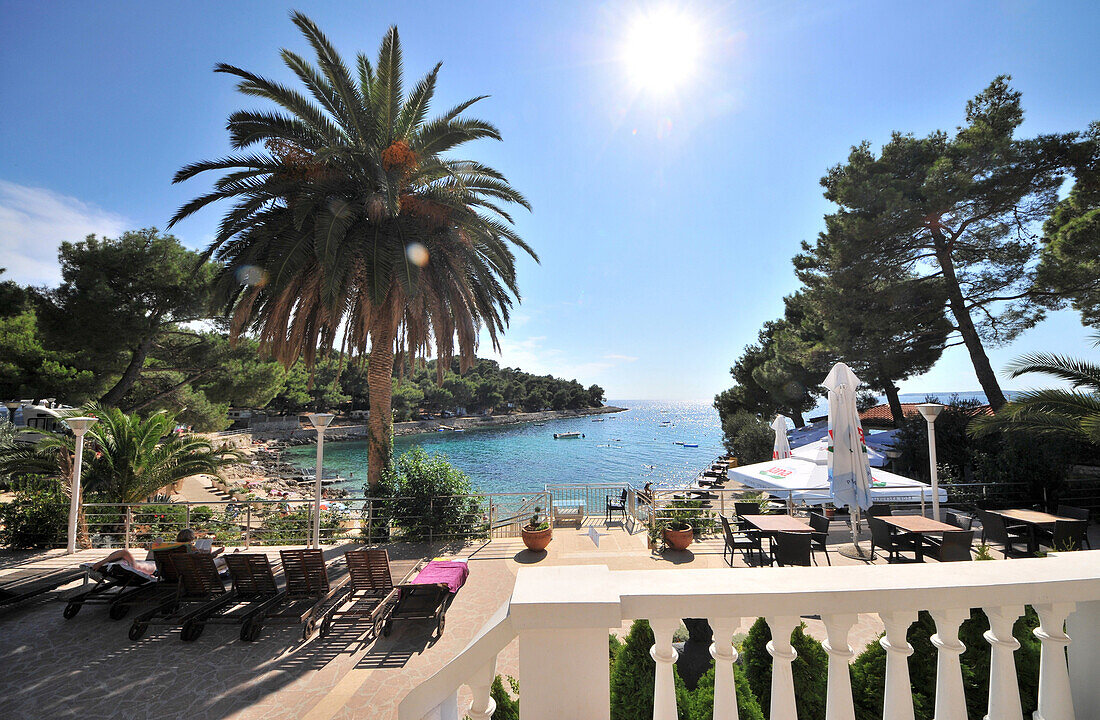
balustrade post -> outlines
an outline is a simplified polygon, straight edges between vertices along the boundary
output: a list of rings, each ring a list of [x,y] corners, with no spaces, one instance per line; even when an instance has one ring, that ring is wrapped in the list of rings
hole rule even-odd
[[[915,714],[914,710],[908,662],[908,657],[915,651],[907,639],[908,628],[917,620],[918,614],[913,611],[898,611],[890,613],[879,613],[885,627],[885,636],[879,639],[879,644],[887,651],[883,714],[884,720],[914,720]]]
[[[1014,652],[1021,646],[1012,633],[1014,622],[1023,612],[1023,606],[996,606],[983,608],[990,624],[990,629],[984,633],[984,637],[991,647],[991,656],[987,711],[986,720],[1023,720],[1019,688],[1014,658]]]
[[[713,632],[713,641],[710,647],[710,653],[715,663],[715,677],[713,705],[713,720],[738,720],[738,713],[734,674],[734,664],[738,658],[737,650],[733,647],[732,636],[740,622],[740,618],[712,618],[708,620]]]
[[[244,535],[244,540],[246,549],[250,547],[251,529],[251,504],[246,505],[246,519]]]
[[[124,548],[129,549],[130,545],[132,522],[132,514],[130,505],[126,505],[124,515],[124,538],[123,542]]]
[[[1067,632],[1075,641],[1068,647],[1068,658],[1072,696],[1075,710],[1084,718],[1100,718],[1100,683],[1096,683],[1096,672],[1100,665],[1100,600],[1076,603],[1076,609],[1067,620]]]
[[[855,715],[849,666],[849,662],[854,653],[848,641],[849,632],[858,619],[855,614],[822,615],[822,620],[826,628],[827,638],[823,645],[829,657],[828,666],[826,720],[854,720]]]
[[[191,525],[191,506],[190,502],[185,504],[185,527],[190,529]]]
[[[1033,605],[1039,617],[1040,625],[1033,632],[1041,643],[1038,695],[1038,708],[1033,716],[1034,720],[1076,720],[1071,691],[1066,653],[1070,640],[1063,628],[1067,617],[1075,608],[1075,603],[1048,603]]]
[[[936,633],[931,637],[931,641],[938,651],[934,719],[939,720],[967,720],[967,714],[960,659],[960,655],[966,650],[965,646],[958,638],[958,629],[962,622],[970,616],[968,609],[931,610],[936,626]]]
[[[677,713],[674,679],[674,665],[678,658],[678,653],[672,644],[674,634],[680,624],[679,618],[663,618],[649,620],[654,634],[655,642],[649,653],[656,663],[654,683],[653,720],[677,720]]]
[[[769,718],[796,718],[797,714],[791,664],[798,655],[791,644],[791,634],[800,621],[797,616],[770,616],[765,619],[772,632],[772,639],[766,645],[767,650],[773,659],[772,671],[770,709]]]
[[[491,720],[497,705],[490,695],[496,672],[496,658],[494,657],[491,662],[475,675],[468,683],[473,696],[471,707],[465,716],[470,720]]]

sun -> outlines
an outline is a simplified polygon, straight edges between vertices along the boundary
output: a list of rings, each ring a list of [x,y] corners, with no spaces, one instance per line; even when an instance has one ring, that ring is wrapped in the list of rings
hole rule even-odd
[[[693,78],[696,72],[702,41],[702,34],[698,20],[685,11],[668,5],[642,11],[628,22],[621,53],[621,60],[632,84],[638,89],[657,95],[667,95],[681,88]]]

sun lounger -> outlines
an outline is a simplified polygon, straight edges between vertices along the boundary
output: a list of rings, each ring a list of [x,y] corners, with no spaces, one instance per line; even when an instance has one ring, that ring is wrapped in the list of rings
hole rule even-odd
[[[60,586],[84,577],[85,573],[82,569],[69,569],[42,571],[17,571],[0,578],[0,607],[12,605],[54,590]]]
[[[263,622],[255,622],[265,611],[281,602],[287,592],[279,588],[267,556],[259,553],[233,553],[224,557],[232,582],[232,588],[229,600],[217,599],[210,602],[207,607],[198,611],[184,624],[181,636],[184,641],[193,641],[201,635],[207,624],[241,624],[240,638],[244,641],[252,641],[258,638]],[[197,568],[184,570],[185,574],[192,572],[208,575],[209,569]]]
[[[317,627],[323,610],[331,605],[335,598],[342,593],[349,578],[347,574],[330,581],[322,551],[318,549],[280,550],[283,572],[285,579],[285,589],[279,601],[266,607],[243,624],[240,637],[244,641],[252,641],[258,638],[263,625],[271,623],[282,624],[302,624],[302,640],[307,640]]]
[[[345,557],[349,574],[349,580],[335,602],[323,613],[320,634],[325,637],[337,621],[365,622],[370,623],[372,634],[376,635],[386,618],[387,613],[397,601],[397,594],[391,574],[388,552],[382,549],[347,550]]]
[[[171,560],[172,555],[188,552],[185,544],[170,544],[163,548],[153,550],[152,555],[157,568],[156,575],[152,576],[122,561],[109,563],[98,571],[92,571],[88,568],[89,575],[97,582],[89,588],[81,588],[61,599],[67,603],[63,615],[67,619],[74,617],[84,605],[106,604],[109,608],[108,616],[113,620],[119,620],[126,616],[134,605],[149,602],[163,602],[174,596],[176,589],[176,577]]]
[[[177,591],[171,598],[160,603],[134,619],[129,632],[130,639],[136,641],[142,637],[150,625],[163,625],[182,628],[181,636],[186,641],[196,640],[195,626],[191,621],[200,615],[213,612],[233,600],[234,592],[226,589],[212,558],[208,553],[174,553],[165,567],[167,579],[176,581]],[[158,573],[162,565],[158,558]],[[168,572],[168,565],[174,569]]]
[[[396,604],[388,614],[382,633],[388,637],[395,621],[428,620],[435,622],[435,637],[441,637],[445,626],[445,613],[460,588],[464,585],[469,573],[469,569],[466,561],[452,561],[432,560],[410,583],[397,586],[398,598]]]

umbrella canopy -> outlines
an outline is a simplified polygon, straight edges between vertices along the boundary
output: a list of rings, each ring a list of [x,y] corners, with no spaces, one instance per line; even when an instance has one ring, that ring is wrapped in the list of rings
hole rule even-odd
[[[860,381],[846,364],[840,362],[833,367],[823,383],[828,390],[830,452],[828,459],[828,477],[835,504],[867,510],[872,503],[870,491],[871,483],[871,470],[862,428],[856,404],[856,391]]]
[[[828,460],[830,443],[826,437],[818,441],[791,448],[791,456],[808,460],[824,466],[828,465]],[[884,453],[879,451],[872,442],[870,436],[866,441],[869,462],[872,468],[882,468],[888,463],[889,459]]]
[[[803,502],[810,505],[820,505],[833,501],[826,464],[817,464],[813,460],[800,458],[796,455],[790,458],[759,463],[729,469],[727,474],[730,479],[750,487],[768,491],[780,499],[791,498],[794,503]],[[928,484],[875,468],[871,472],[870,498],[877,503],[915,503],[932,499],[932,490]],[[947,492],[941,487],[938,492],[941,502],[946,502]]]
[[[788,419],[782,415],[777,415],[771,426],[775,433],[775,440],[773,448],[773,459],[781,459],[791,457],[791,449],[787,435],[787,425]]]

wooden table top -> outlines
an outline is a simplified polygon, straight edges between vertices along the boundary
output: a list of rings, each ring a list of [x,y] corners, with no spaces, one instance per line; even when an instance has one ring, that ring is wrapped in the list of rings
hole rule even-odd
[[[747,522],[763,532],[776,532],[780,531],[799,532],[812,532],[813,528],[803,521],[788,515],[746,515],[741,517]]]
[[[933,519],[915,515],[903,515],[899,516],[878,516],[883,521],[907,532],[918,533],[948,532],[961,530],[960,528]]]
[[[1057,521],[1071,519],[1039,511],[1027,509],[1007,509],[1005,510],[992,510],[988,512],[1000,515],[1004,517],[1026,523],[1039,525],[1044,524],[1053,524]]]

